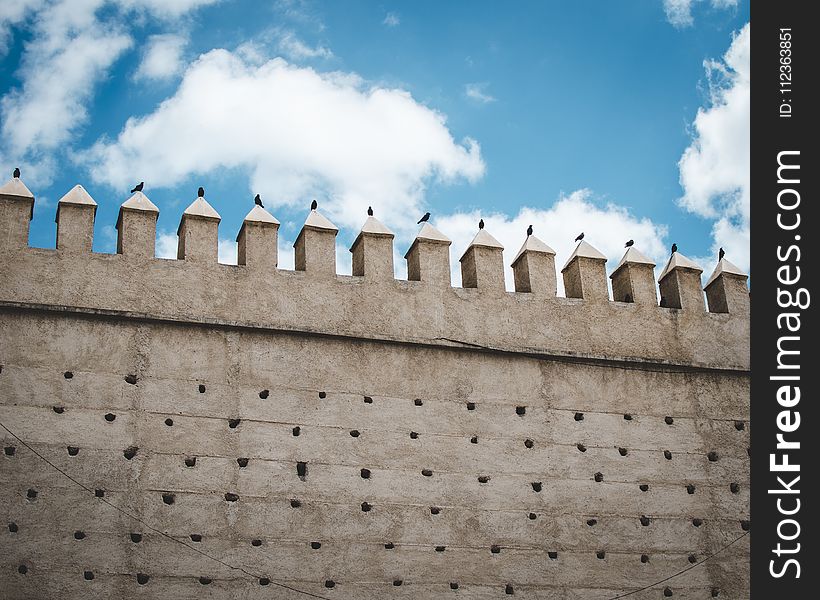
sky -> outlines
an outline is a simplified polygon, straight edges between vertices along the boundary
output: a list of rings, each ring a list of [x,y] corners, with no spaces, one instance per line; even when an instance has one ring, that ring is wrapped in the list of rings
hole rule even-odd
[[[749,177],[750,33],[748,0],[626,0],[622,2],[498,2],[246,0],[3,0],[0,4],[0,183],[17,167],[36,198],[30,245],[54,248],[56,201],[79,182],[97,202],[94,252],[115,252],[117,212],[136,182],[145,181],[145,193],[159,208],[157,255],[175,258],[179,219],[202,185],[209,203],[220,213],[219,262],[236,263],[236,235],[257,193],[280,222],[280,268],[293,269],[293,244],[315,197],[320,211],[338,226],[337,272],[351,274],[349,247],[365,219],[368,205],[395,234],[397,277],[406,278],[404,254],[418,231],[417,219],[430,210],[432,223],[452,240],[453,285],[460,285],[459,259],[477,231],[478,218],[504,246],[507,265],[523,242],[527,226],[557,251],[557,268],[565,263],[580,232],[616,266],[627,238],[662,267],[673,242],[710,275],[720,246],[734,264],[749,272]]]

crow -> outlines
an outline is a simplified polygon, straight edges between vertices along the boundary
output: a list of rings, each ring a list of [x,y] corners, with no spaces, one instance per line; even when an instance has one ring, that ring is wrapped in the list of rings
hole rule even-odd
[[[369,206],[367,210],[368,217],[369,216],[373,216],[374,213],[372,207]]]
[[[677,252],[678,251],[678,247],[676,243],[673,243],[671,249],[671,253],[673,254]]]
[[[314,199],[311,204],[311,210],[316,210],[318,206],[318,204],[316,200]]]
[[[143,191],[144,183],[142,181],[134,187],[131,191],[130,193],[141,192]]]
[[[719,249],[719,261],[723,259],[725,255],[725,252],[722,247],[720,248]]]
[[[430,216],[430,212],[426,212],[422,218],[416,223],[419,224],[420,224],[428,221],[431,215]]]
[[[198,197],[204,197],[205,192],[203,187],[199,187],[198,190],[197,195],[198,193]]]
[[[480,230],[483,229],[484,229],[484,222],[481,218],[478,225]]]
[[[264,206],[261,200],[261,198],[260,194],[256,194],[255,198],[254,196],[254,201],[255,205],[257,205],[263,208],[264,208]]]
[[[15,178],[19,178],[20,176],[20,170],[19,168],[15,168],[13,172],[13,177]]]
[[[631,239],[627,241],[624,247],[626,248],[631,247],[633,246],[634,242],[635,241]]]
[[[527,236],[531,236],[533,233],[533,229],[532,225],[529,225],[527,229]]]
[[[583,240],[584,236],[584,233],[582,232],[576,237],[574,241],[578,242],[579,241]]]

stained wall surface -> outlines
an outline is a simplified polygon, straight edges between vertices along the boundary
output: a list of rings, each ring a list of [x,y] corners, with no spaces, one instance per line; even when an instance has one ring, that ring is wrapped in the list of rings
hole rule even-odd
[[[314,596],[339,599],[524,597],[534,599],[605,600],[646,587],[633,598],[748,598],[749,457],[748,305],[721,313],[595,300],[557,298],[547,293],[453,288],[427,283],[328,275],[328,269],[287,271],[268,264],[231,266],[190,259],[170,261],[133,254],[104,255],[81,251],[34,249],[7,243],[0,266],[0,506],[0,598],[296,598]],[[24,197],[0,192],[0,234],[20,227],[12,217]]]

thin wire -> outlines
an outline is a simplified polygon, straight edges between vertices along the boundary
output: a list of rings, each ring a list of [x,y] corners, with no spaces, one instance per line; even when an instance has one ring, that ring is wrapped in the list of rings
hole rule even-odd
[[[252,573],[243,568],[232,565],[176,538],[150,525],[139,517],[101,497],[97,497],[97,499],[132,519],[136,520],[150,530],[194,551],[205,557],[233,570],[239,571],[255,579],[262,579],[262,576]],[[35,455],[75,484],[93,495],[95,491],[73,477],[65,471],[50,461],[12,431],[0,421],[0,426],[4,429],[20,443]],[[273,585],[307,596],[323,600],[332,600],[327,597],[298,589],[265,577]]]
[[[608,600],[617,600],[646,590],[668,581],[684,573],[701,565],[712,558],[721,553],[740,540],[748,535],[751,532],[747,531],[746,532],[702,560],[670,576],[646,586],[611,598]]]

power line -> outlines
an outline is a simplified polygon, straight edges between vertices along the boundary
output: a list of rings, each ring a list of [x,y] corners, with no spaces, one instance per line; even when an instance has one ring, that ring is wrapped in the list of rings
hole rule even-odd
[[[105,499],[106,498],[94,497],[101,501],[119,512],[140,523],[148,529],[193,551],[230,569],[238,571],[258,580],[263,578],[262,576],[249,572],[245,568],[232,565],[176,538],[152,526],[137,516]],[[75,484],[91,494],[95,494],[95,491],[76,479],[46,458],[1,422],[0,426],[18,441],[22,445],[47,464]],[[310,597],[325,600],[332,600],[326,597],[292,587],[286,584],[264,577],[273,585]]]
[[[678,572],[663,579],[641,588],[613,597],[608,600],[616,600],[627,597],[654,587],[662,583],[664,583],[678,576],[703,564],[712,558],[721,553],[750,533],[751,532],[747,531],[710,555],[686,568]]]

